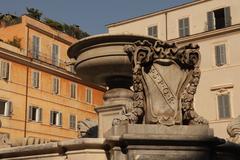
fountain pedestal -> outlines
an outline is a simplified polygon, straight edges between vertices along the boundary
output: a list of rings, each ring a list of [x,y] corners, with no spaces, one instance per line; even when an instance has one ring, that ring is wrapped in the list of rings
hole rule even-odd
[[[128,124],[123,124],[118,126],[115,126],[109,130],[105,137],[110,145],[110,152],[112,156],[111,159],[118,160],[183,160],[211,160],[215,159],[214,148],[218,145],[225,142],[213,136],[213,130],[208,128],[207,126],[173,126],[169,127],[161,125],[153,125],[147,124],[143,125],[135,124],[134,125]]]

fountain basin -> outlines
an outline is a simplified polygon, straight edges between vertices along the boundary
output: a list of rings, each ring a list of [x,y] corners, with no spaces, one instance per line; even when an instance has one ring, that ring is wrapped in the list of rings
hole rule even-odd
[[[78,76],[84,80],[98,85],[104,86],[108,86],[112,88],[116,88],[121,87],[126,88],[123,86],[117,86],[122,85],[130,86],[132,81],[132,74],[131,65],[127,55],[124,51],[124,46],[131,44],[139,40],[147,40],[154,43],[157,39],[152,37],[136,35],[132,35],[120,34],[116,35],[108,34],[103,34],[101,35],[93,36],[82,39],[71,46],[68,50],[68,54],[69,58],[76,60],[75,66],[75,70]]]

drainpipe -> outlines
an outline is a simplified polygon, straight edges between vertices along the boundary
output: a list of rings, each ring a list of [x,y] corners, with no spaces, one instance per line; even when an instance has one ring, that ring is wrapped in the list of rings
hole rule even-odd
[[[167,12],[165,12],[165,20],[166,34],[166,38],[165,36],[167,42],[168,39],[168,23],[167,25],[168,21],[167,16]]]
[[[26,82],[26,86],[25,84],[26,88],[26,90],[25,94],[26,92],[25,99],[25,103],[26,101],[25,106],[25,111],[24,115],[25,113],[24,126],[24,138],[26,137],[27,121],[27,113],[28,109],[27,111],[28,105],[28,90],[29,74],[29,66],[25,66],[27,67]],[[28,53],[29,49],[28,51],[29,45],[29,28],[27,25],[27,44],[26,48],[27,52],[26,54],[28,55],[25,56],[29,57],[29,53]]]

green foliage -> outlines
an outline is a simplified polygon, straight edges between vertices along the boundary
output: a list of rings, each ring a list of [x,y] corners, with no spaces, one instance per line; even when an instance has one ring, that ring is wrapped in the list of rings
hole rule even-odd
[[[16,24],[20,22],[21,22],[21,18],[8,14],[1,14],[0,17],[0,21],[1,21],[5,22],[6,26],[8,26]]]
[[[51,27],[58,30],[63,32],[77,39],[79,39],[89,36],[89,34],[88,33],[81,30],[80,30],[79,26],[75,25],[69,25],[65,23],[63,24],[54,20],[53,20],[49,18],[44,18],[43,22],[45,23]]]
[[[42,11],[41,13],[38,9],[32,8],[28,8],[27,6],[26,11],[27,9],[27,15],[35,19],[40,20],[42,15]]]
[[[19,38],[16,36],[14,36],[12,41],[8,40],[7,43],[18,48],[21,48],[21,44],[20,41],[21,43],[21,38]]]
[[[44,18],[43,22],[45,23],[51,27],[56,29],[60,31],[63,31],[63,25],[60,23],[56,21],[49,18]]]

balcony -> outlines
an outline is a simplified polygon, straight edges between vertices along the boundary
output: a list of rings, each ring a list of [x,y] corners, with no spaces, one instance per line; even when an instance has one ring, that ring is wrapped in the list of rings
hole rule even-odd
[[[66,63],[66,62],[58,58],[54,58],[50,56],[50,55],[46,53],[33,51],[34,50],[29,50],[28,53],[28,57],[30,57],[30,58],[38,61],[43,63],[47,63],[47,64],[51,65],[60,69],[60,68],[68,71],[69,69],[67,68],[69,68]]]

